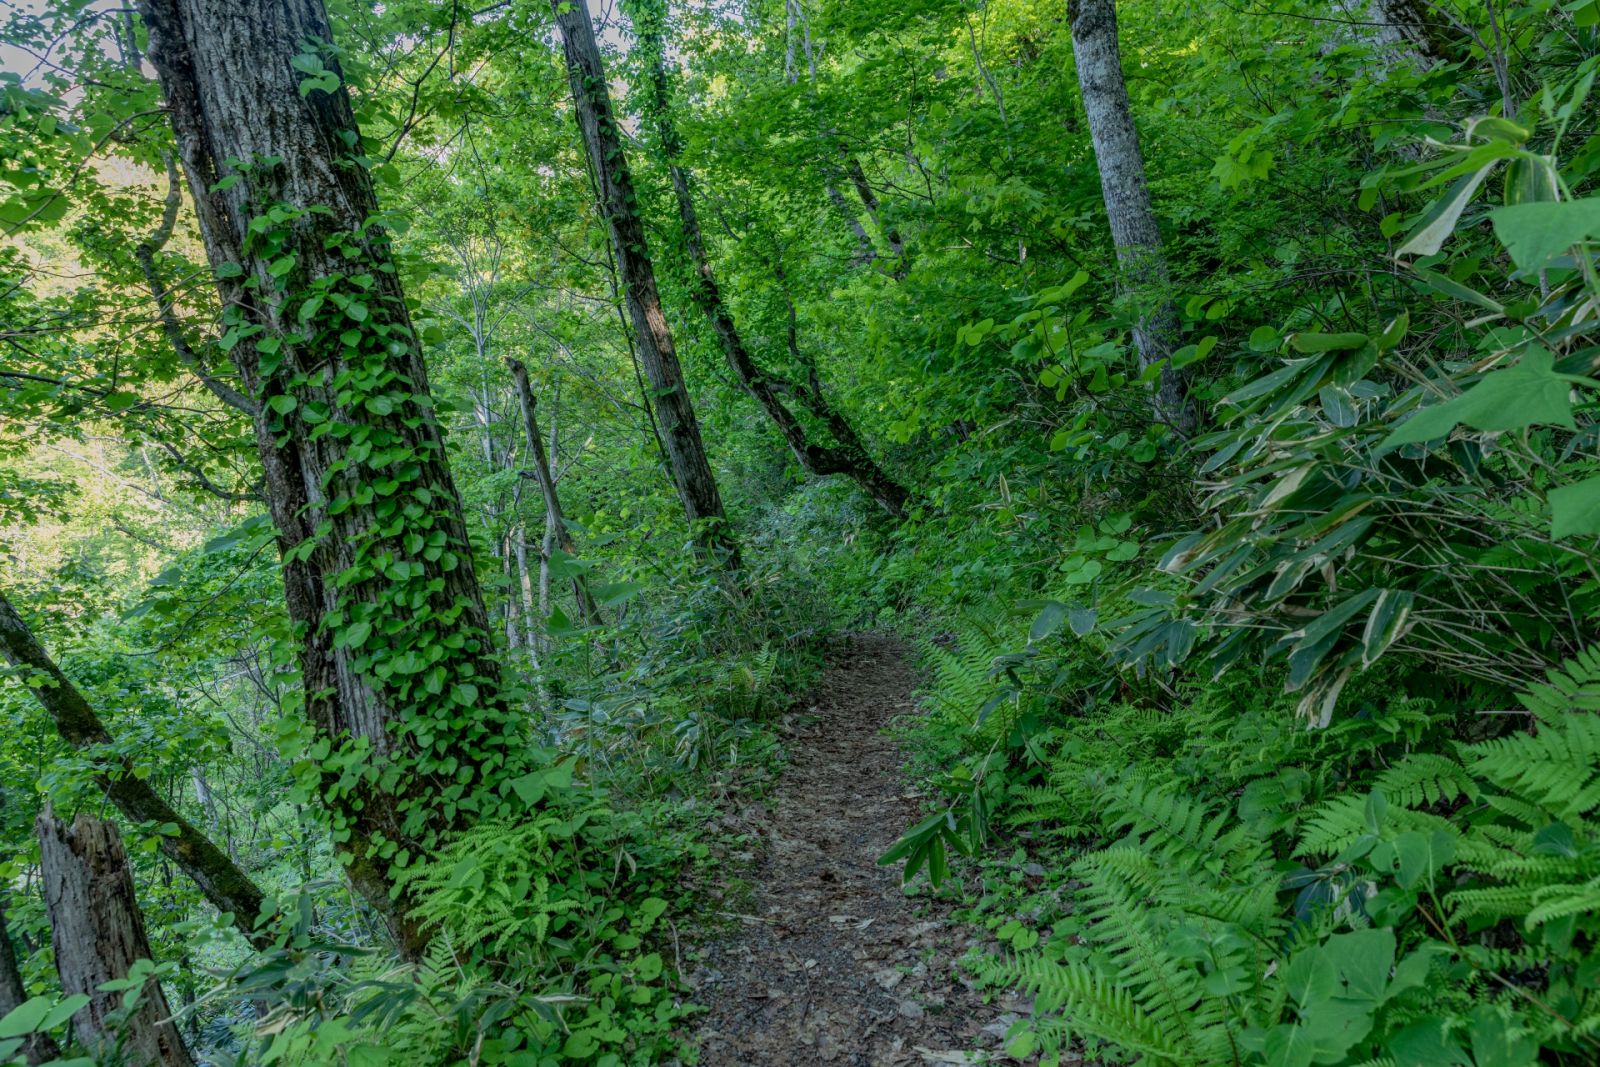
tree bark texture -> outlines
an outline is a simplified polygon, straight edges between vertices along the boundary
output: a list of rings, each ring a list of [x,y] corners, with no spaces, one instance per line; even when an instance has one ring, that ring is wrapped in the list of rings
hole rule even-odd
[[[304,74],[291,64],[333,35],[321,0],[278,0],[264,4],[219,0],[140,0],[152,62],[159,75],[223,304],[259,333],[230,350],[242,381],[261,406],[255,426],[272,518],[280,533],[287,607],[298,632],[306,715],[318,735],[334,746],[365,746],[366,773],[324,769],[322,784],[352,882],[393,929],[403,953],[417,956],[426,936],[408,917],[409,898],[392,899],[387,857],[398,848],[418,854],[440,835],[465,825],[522,741],[514,716],[499,695],[500,671],[462,510],[429,396],[427,376],[367,169],[357,159],[360,139],[343,84],[300,91]],[[371,650],[335,642],[338,626],[365,619],[385,649],[444,656],[427,664],[444,672],[424,689],[422,672],[373,672]],[[414,720],[447,693],[480,693],[463,726],[413,730]],[[336,77],[338,62],[331,54],[319,57]]]
[[[52,927],[52,943],[63,990],[68,995],[86,994],[91,1000],[72,1017],[78,1040],[105,1062],[127,1063],[130,1067],[191,1067],[193,1062],[174,1022],[160,983],[152,978],[142,991],[135,1012],[117,1027],[110,1017],[121,1009],[126,993],[100,990],[104,983],[127,978],[136,962],[153,957],[136,899],[129,860],[113,824],[81,812],[70,825],[54,816],[48,805],[36,820],[45,903]]]
[[[719,288],[706,248],[693,194],[693,175],[681,160],[682,144],[671,111],[671,86],[666,65],[662,12],[665,0],[652,0],[652,11],[644,11],[641,3],[630,4],[630,13],[647,63],[646,109],[669,171],[688,257],[695,276],[690,285],[696,303],[712,327],[730,367],[742,388],[759,403],[802,468],[816,477],[841,474],[851,478],[892,516],[901,517],[910,495],[862,446],[859,435],[850,427],[832,446],[811,441],[804,426],[780,395],[785,384],[759,368],[748,349]],[[800,398],[829,428],[849,424],[822,392],[820,387]],[[860,180],[867,196],[872,195],[863,173]],[[875,197],[868,209],[875,212]],[[896,255],[901,254],[896,236]]]
[[[561,508],[555,480],[538,427],[536,416],[536,405],[525,366],[515,358],[507,358],[506,363],[512,374],[524,422],[527,445],[535,479],[540,489],[546,509],[547,524],[553,528],[556,548],[575,556],[575,546]],[[577,610],[585,624],[594,626],[603,625],[603,618],[582,574],[575,573],[571,580]]]
[[[235,927],[258,948],[271,947],[271,937],[255,928],[265,900],[263,892],[243,870],[154,790],[147,781],[134,775],[131,758],[107,755],[114,741],[91,706],[49,656],[4,595],[0,593],[0,657],[24,672],[24,679],[55,724],[57,732],[68,745],[95,755],[97,785],[127,819],[135,823],[171,824],[177,832],[159,835],[160,850],[193,880],[217,911],[231,915]]]
[[[1423,0],[1368,0],[1372,20],[1380,24],[1377,28],[1381,40],[1387,43],[1402,44],[1414,54],[1425,66],[1437,59],[1449,59],[1451,30],[1446,22]],[[1353,6],[1357,6],[1356,0],[1345,0]]]
[[[1068,9],[1077,75],[1093,144],[1112,239],[1126,287],[1151,303],[1134,325],[1134,339],[1141,369],[1166,359],[1155,397],[1156,416],[1186,435],[1196,423],[1187,395],[1185,376],[1169,364],[1180,334],[1177,311],[1168,294],[1169,274],[1147,184],[1144,163],[1121,63],[1115,0],[1070,0]]]
[[[739,566],[737,545],[729,528],[660,298],[633,183],[599,51],[585,4],[551,0],[551,6],[562,39],[579,127],[599,191],[599,207],[609,227],[641,361],[653,392],[653,404],[675,485],[688,521],[696,528],[702,549],[732,569]]]
[[[6,898],[0,895],[0,1019],[29,999],[23,983],[6,920]],[[34,1033],[27,1037],[22,1048],[22,1053],[27,1063],[33,1065],[59,1058],[62,1050],[48,1033]]]

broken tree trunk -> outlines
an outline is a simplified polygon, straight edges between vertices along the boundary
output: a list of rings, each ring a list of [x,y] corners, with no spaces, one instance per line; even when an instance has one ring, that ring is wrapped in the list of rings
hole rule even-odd
[[[136,962],[153,958],[136,898],[127,855],[113,824],[80,812],[70,825],[54,816],[48,805],[36,820],[45,903],[52,927],[52,943],[63,990],[67,995],[87,995],[91,1000],[72,1017],[79,1042],[96,1052],[98,1061],[126,1063],[133,1067],[190,1067],[194,1064],[175,1024],[159,982],[152,977],[140,991],[134,1011],[122,1018],[125,992],[103,990],[102,985],[128,978]]]
[[[24,679],[52,719],[61,738],[72,747],[89,752],[97,761],[96,783],[129,821],[137,823],[152,822],[176,828],[157,837],[161,851],[192,879],[216,910],[230,916],[236,928],[259,949],[271,947],[272,938],[255,927],[265,899],[262,890],[206,836],[175,810],[145,780],[134,775],[131,758],[102,755],[114,741],[90,705],[54,663],[4,595],[0,593],[0,657],[24,671]]]

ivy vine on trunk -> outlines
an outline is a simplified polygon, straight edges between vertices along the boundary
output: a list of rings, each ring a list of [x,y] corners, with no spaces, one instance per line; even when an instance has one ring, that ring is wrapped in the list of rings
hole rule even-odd
[[[222,341],[259,408],[254,427],[273,521],[279,531],[288,612],[297,633],[306,730],[289,740],[302,783],[323,799],[352,882],[388,923],[406,955],[419,955],[427,935],[409,916],[410,897],[396,874],[445,835],[496,809],[507,769],[523,750],[524,735],[504,693],[461,505],[446,459],[419,341],[400,282],[321,0],[289,0],[259,7],[222,0],[141,0],[152,62],[161,81],[212,269],[217,276],[229,328]]]

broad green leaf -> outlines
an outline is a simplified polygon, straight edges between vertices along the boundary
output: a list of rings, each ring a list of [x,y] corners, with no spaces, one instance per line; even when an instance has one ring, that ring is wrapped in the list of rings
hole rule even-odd
[[[1420,281],[1435,291],[1455,299],[1464,300],[1495,314],[1503,314],[1506,309],[1503,305],[1487,296],[1465,286],[1444,275],[1424,269],[1416,268],[1412,272]]]
[[[1600,534],[1600,477],[1595,477],[1570,485],[1552,489],[1548,495],[1552,511],[1552,536],[1558,538],[1576,535],[1591,535]]]
[[[1392,929],[1366,929],[1336,935],[1324,943],[1322,950],[1328,954],[1338,971],[1342,985],[1341,995],[1349,999],[1376,1005],[1382,1001],[1396,953],[1396,939]]]
[[[55,1000],[50,996],[38,996],[27,1000],[0,1019],[0,1038],[16,1037],[34,1032],[50,1011]]]
[[[1440,830],[1427,835],[1419,831],[1408,831],[1395,838],[1393,845],[1398,863],[1397,880],[1403,888],[1413,888],[1425,878],[1431,886],[1455,853],[1455,840]]]
[[[1035,642],[1043,640],[1057,631],[1067,616],[1069,609],[1067,605],[1056,601],[1047,601],[1044,607],[1034,621],[1030,629],[1029,640]]]
[[[1475,1067],[1533,1067],[1539,1060],[1539,1045],[1523,1028],[1515,1024],[1499,1006],[1481,1003],[1473,1012],[1468,1032]]]
[[[568,553],[556,547],[551,551],[549,563],[549,570],[551,578],[557,580],[567,579],[591,569],[592,564]]]
[[[1316,1042],[1305,1027],[1294,1024],[1279,1024],[1267,1032],[1263,1049],[1264,1060],[1267,1067],[1309,1067],[1317,1050]]]
[[[1097,622],[1097,610],[1089,607],[1074,607],[1069,611],[1068,618],[1069,627],[1075,635],[1082,637],[1093,631]]]
[[[645,589],[643,584],[635,582],[619,582],[621,583],[598,584],[593,587],[592,593],[598,603],[605,607],[613,607],[636,597]]]
[[[557,637],[567,637],[575,635],[580,632],[573,624],[558,605],[551,605],[551,613],[547,621],[547,632],[551,635]]]
[[[1287,967],[1285,977],[1289,994],[1300,1007],[1306,1008],[1327,1000],[1338,991],[1338,974],[1332,959],[1319,948],[1309,948],[1296,954]]]
[[[1570,382],[1555,373],[1551,352],[1540,347],[1530,347],[1516,364],[1490,372],[1466,392],[1443,403],[1421,409],[1391,432],[1378,447],[1380,453],[1402,445],[1439,439],[1460,423],[1485,431],[1510,431],[1538,424],[1576,428],[1571,409]]]
[[[1429,1017],[1411,1025],[1389,1037],[1385,1047],[1397,1067],[1464,1067],[1470,1062],[1465,1053],[1446,1033],[1444,1021],[1435,1017]]]
[[[1268,352],[1277,348],[1281,341],[1281,337],[1277,330],[1267,324],[1256,328],[1250,333],[1247,344],[1250,349],[1256,352]]]
[[[1495,232],[1518,267],[1525,272],[1540,271],[1553,259],[1567,252],[1577,243],[1600,235],[1600,196],[1575,201],[1526,203],[1499,208],[1490,213]]]

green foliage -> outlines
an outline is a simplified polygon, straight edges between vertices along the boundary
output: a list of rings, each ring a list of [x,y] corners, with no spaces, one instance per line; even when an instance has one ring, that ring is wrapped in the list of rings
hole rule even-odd
[[[174,151],[136,15],[52,0],[10,12],[0,37],[25,66],[0,88],[0,539],[5,585],[112,728],[103,752],[68,751],[19,688],[0,690],[6,871],[19,947],[48,943],[27,827],[39,802],[92,800],[94,756],[125,758],[273,894],[282,951],[253,959],[135,827],[134,871],[155,947],[183,1004],[212,970],[231,977],[182,1013],[196,1046],[220,1062],[654,1062],[680,1054],[665,929],[695,909],[679,890],[709,803],[773,757],[773,720],[812,673],[817,636],[861,626],[902,629],[922,650],[926,715],[901,726],[932,803],[884,859],[960,893],[1014,955],[979,972],[1039,993],[1008,1051],[1180,1063],[1585,1063],[1595,1058],[1595,849],[1600,504],[1594,103],[1600,9],[1594,2],[1394,4],[1418,19],[1392,34],[1372,4],[1117,4],[1124,67],[1166,266],[1161,283],[1135,288],[1117,266],[1062,6],[1025,0],[632,5],[678,67],[663,96],[626,16],[601,37],[611,77],[673,114],[719,289],[754,358],[786,397],[823,396],[917,500],[898,523],[838,479],[810,477],[723,368],[722,341],[698,314],[669,169],[629,146],[668,318],[747,569],[734,583],[700,565],[662,465],[662,434],[637,368],[610,247],[571,119],[565,67],[537,5],[331,4],[331,41],[293,41],[297,108],[348,100],[363,132],[329,149],[327,165],[372,182],[383,212],[325,233],[325,205],[280,202],[276,160],[230,160],[214,194],[251,201],[246,261],[210,270],[187,199],[170,219],[163,156]],[[343,886],[338,857],[368,800],[397,806],[369,855],[437,939],[420,962],[395,961],[379,916]],[[265,518],[258,441],[339,458],[306,505],[329,514],[282,546]],[[570,552],[548,539],[506,356],[526,363],[573,542]],[[1201,423],[1189,439],[1154,418],[1137,342],[1157,317]],[[394,736],[318,735],[317,702],[352,684],[394,711]],[[337,562],[311,622],[284,612],[279,547],[291,567]],[[304,693],[294,655],[310,639],[347,658],[351,674]],[[21,959],[29,995],[55,989],[48,951]],[[259,378],[259,420],[228,399]],[[597,593],[601,620],[579,609],[573,577]]]
[[[257,1052],[262,1059],[296,1064],[457,1062],[464,1057],[487,1063],[653,1063],[679,1051],[678,1026],[685,1015],[661,951],[683,859],[705,853],[690,846],[667,809],[652,809],[653,825],[640,813],[616,813],[598,797],[555,783],[523,820],[480,824],[410,872],[416,917],[439,934],[425,959],[404,967],[350,945],[327,945],[303,924],[281,957],[243,966],[217,994],[249,993],[270,1005]]]
[[[1589,784],[1600,767],[1593,716],[1565,711],[1537,731],[1460,746],[1460,760],[1425,751],[1373,775],[1371,793],[1348,787],[1318,804],[1296,841],[1260,832],[1225,805],[1192,799],[1193,785],[1152,769],[1166,783],[1133,773],[1099,787],[1099,837],[1107,843],[1070,864],[1075,905],[1040,948],[976,964],[984,981],[1037,993],[1040,1035],[1054,1049],[1069,1035],[1099,1039],[1145,1062],[1269,1064],[1415,1062],[1425,1034],[1441,1057],[1479,1055],[1490,1041],[1511,1042],[1512,1058],[1473,1062],[1533,1063],[1537,1049],[1580,1057],[1592,1054],[1597,1005],[1591,984],[1597,798]],[[1292,850],[1323,865],[1288,871],[1278,862]]]

